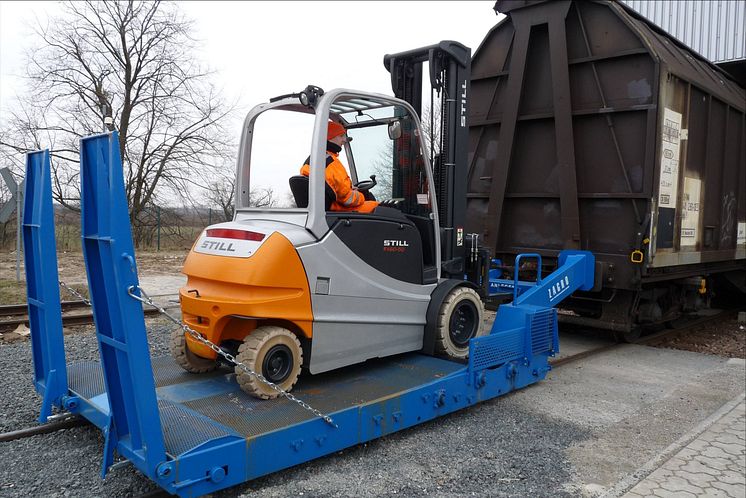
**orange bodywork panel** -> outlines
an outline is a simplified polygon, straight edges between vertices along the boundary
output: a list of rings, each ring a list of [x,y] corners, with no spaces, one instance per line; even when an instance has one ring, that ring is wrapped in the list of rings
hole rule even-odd
[[[228,339],[242,340],[261,323],[281,325],[306,338],[311,338],[313,318],[308,282],[304,268],[296,250],[287,238],[278,233],[273,233],[250,258],[241,258],[203,254],[192,250],[187,257],[182,271],[188,277],[186,286],[180,289],[180,299],[183,322],[217,345]],[[204,358],[216,359],[216,353],[187,334],[187,345],[192,352]]]

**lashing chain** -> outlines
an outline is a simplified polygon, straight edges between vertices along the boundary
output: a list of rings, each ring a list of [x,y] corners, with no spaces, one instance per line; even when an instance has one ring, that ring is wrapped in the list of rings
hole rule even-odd
[[[90,300],[86,298],[80,293],[73,288],[68,285],[64,282],[63,281],[59,281],[59,285],[67,291],[72,294],[80,300],[84,302],[87,306],[91,306],[91,304]]]
[[[201,334],[171,315],[162,307],[155,303],[141,287],[137,286],[130,286],[127,291],[131,297],[141,302],[154,308],[182,329],[196,340],[210,348],[213,351],[241,369],[248,374],[254,377],[271,388],[290,401],[295,403],[311,413],[315,416],[320,418],[333,427],[338,428],[338,426],[330,416],[324,414],[290,393],[284,390],[279,386],[269,381],[263,376],[237,360],[233,355],[227,352],[201,335]]]

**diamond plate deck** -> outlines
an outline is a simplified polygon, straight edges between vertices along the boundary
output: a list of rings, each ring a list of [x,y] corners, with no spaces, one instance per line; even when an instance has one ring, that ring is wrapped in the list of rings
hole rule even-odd
[[[417,354],[406,354],[394,359],[369,361],[363,364],[316,376],[302,376],[292,393],[323,413],[330,414],[340,410],[390,397],[446,376],[464,367],[459,364]],[[245,394],[236,386],[236,390],[185,402],[184,405],[230,428],[247,437],[252,437],[313,418],[312,414],[286,399],[259,400]]]
[[[313,415],[296,404],[285,399],[259,400],[242,392],[229,369],[221,369],[209,374],[191,374],[183,370],[167,356],[152,359],[160,415],[168,453],[177,455],[203,442],[235,432],[249,438],[263,434],[297,423],[312,419]],[[292,393],[326,414],[378,400],[388,398],[451,374],[461,369],[464,365],[418,354],[406,354],[398,357],[369,361],[362,364],[315,376],[304,373]],[[70,389],[82,397],[89,399],[105,392],[100,362],[86,361],[69,365]]]

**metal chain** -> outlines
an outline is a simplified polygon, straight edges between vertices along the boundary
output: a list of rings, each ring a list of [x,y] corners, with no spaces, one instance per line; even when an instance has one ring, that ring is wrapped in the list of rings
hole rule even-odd
[[[156,309],[170,320],[195,339],[208,347],[213,351],[271,388],[287,399],[297,404],[314,415],[320,418],[333,427],[338,428],[338,426],[330,416],[324,414],[267,379],[236,359],[233,355],[225,351],[204,337],[199,333],[168,313],[164,308],[156,304],[140,286],[130,286],[127,293],[133,298]],[[140,295],[135,294],[135,291],[139,291]]]
[[[80,293],[62,281],[59,281],[59,285],[70,293],[72,294],[80,300],[84,302],[87,306],[91,306],[91,304],[90,300],[86,298]]]

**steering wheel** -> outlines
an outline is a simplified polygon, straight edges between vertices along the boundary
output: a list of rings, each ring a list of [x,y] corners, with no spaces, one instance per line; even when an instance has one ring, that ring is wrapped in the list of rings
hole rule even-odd
[[[371,175],[369,180],[364,180],[356,184],[355,188],[360,191],[366,191],[371,189],[377,185],[376,175]]]

